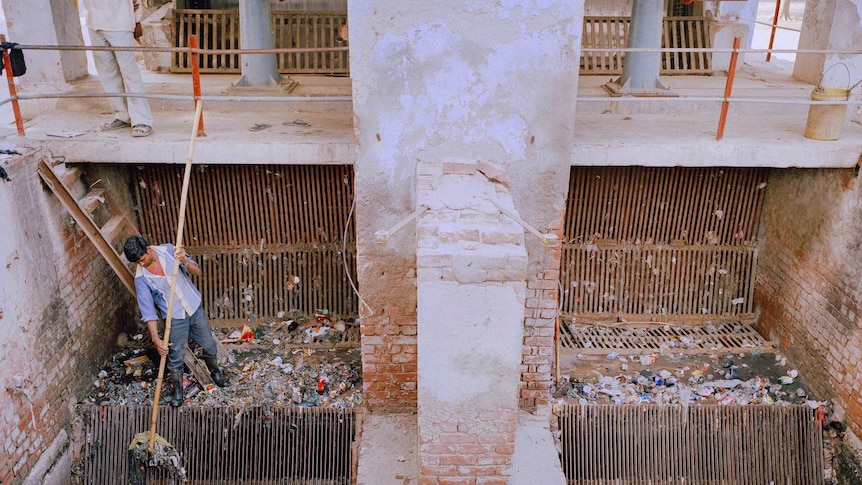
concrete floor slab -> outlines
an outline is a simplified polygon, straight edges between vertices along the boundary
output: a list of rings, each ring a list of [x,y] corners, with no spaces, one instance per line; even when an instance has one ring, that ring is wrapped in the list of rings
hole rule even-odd
[[[509,485],[534,485],[540,483],[546,485],[563,485],[567,483],[566,478],[563,473],[555,441],[550,431],[550,408],[546,406],[540,408],[532,414],[525,411],[520,411],[517,420],[515,450],[512,462],[511,474],[509,480]]]
[[[356,480],[357,485],[415,485],[419,484],[418,445],[418,420],[416,414],[389,414],[383,415],[365,414],[361,423],[361,439],[358,459],[359,467]]]
[[[862,150],[862,125],[847,119],[839,141],[814,141],[804,137],[808,105],[731,102],[723,140],[716,140],[721,103],[717,101],[690,101],[685,98],[721,98],[726,80],[724,76],[670,76],[666,81],[681,97],[664,100],[626,100],[610,97],[602,85],[611,78],[604,76],[580,76],[578,96],[593,98],[579,101],[570,165],[733,166],[768,167],[854,167]],[[203,75],[202,92],[205,97],[224,96],[243,97],[247,100],[204,100],[205,137],[198,140],[194,163],[209,164],[353,164],[355,147],[350,78],[308,75],[292,76],[300,85],[288,93],[265,89],[245,90],[231,87],[238,77],[230,75]],[[59,99],[54,110],[25,121],[26,137],[17,137],[14,124],[0,126],[0,139],[19,147],[47,147],[70,162],[116,163],[184,163],[187,159],[194,105],[190,99],[151,100],[155,121],[153,134],[146,138],[132,138],[128,131],[101,132],[98,127],[112,116],[106,100],[98,98]],[[790,63],[782,61],[745,64],[736,77],[733,96],[744,98],[764,98],[801,102],[808,101],[813,86],[790,79]],[[148,93],[190,97],[192,88],[190,75],[144,73]],[[72,94],[102,93],[98,80],[89,77],[74,84]],[[50,134],[78,132],[77,136],[61,139]],[[298,119],[308,127],[290,123]],[[263,95],[268,101],[250,100]]]

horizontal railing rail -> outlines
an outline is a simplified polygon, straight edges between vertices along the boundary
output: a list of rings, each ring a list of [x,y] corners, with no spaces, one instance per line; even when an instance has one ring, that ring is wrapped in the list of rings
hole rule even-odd
[[[24,136],[23,119],[19,116],[18,100],[78,98],[109,98],[114,97],[188,101],[271,102],[352,102],[352,96],[243,96],[161,93],[130,94],[126,93],[59,93],[17,94],[11,74],[7,70],[7,80],[10,86],[10,97],[0,100],[0,106],[12,103],[15,109],[19,135]],[[186,52],[192,58],[197,58],[196,54],[292,54],[322,52],[345,52],[349,50],[348,46],[332,47],[249,49],[213,49],[194,47],[185,48],[144,46],[136,47],[114,47],[71,45],[17,44],[10,49],[28,50],[121,51],[167,53]],[[763,97],[699,96],[694,97],[680,96],[576,96],[576,102],[606,102],[611,98],[615,103],[636,102],[656,102],[669,103],[689,102],[743,103],[798,105],[861,105],[862,99],[850,96],[845,100],[814,100],[807,98],[789,99],[785,96],[773,98]],[[687,47],[683,48],[581,47],[581,53],[655,52],[668,53],[730,53],[734,55],[745,53],[760,53],[769,55],[775,53],[851,55],[862,55],[862,49],[769,49],[736,47],[732,48],[699,48]],[[192,72],[196,86],[200,85],[198,73]],[[3,55],[8,57],[9,50],[4,50]],[[718,133],[724,132],[721,126]]]

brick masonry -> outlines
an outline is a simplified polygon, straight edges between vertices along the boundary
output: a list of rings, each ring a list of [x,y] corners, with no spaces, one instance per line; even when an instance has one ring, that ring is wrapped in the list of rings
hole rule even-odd
[[[520,401],[519,405],[521,409],[532,411],[549,403],[550,393],[554,377],[554,340],[559,304],[559,282],[562,251],[559,247],[555,249],[546,249],[552,253],[552,257],[547,261],[548,267],[544,270],[530,276],[527,282],[524,328],[524,338],[522,351],[521,382],[519,390]],[[563,232],[562,228],[563,213],[549,229],[562,241]]]
[[[113,349],[111,345],[123,323],[132,323],[132,301],[108,265],[50,192],[45,190],[32,167],[34,158],[29,156],[5,167],[14,181],[1,186],[4,212],[17,215],[6,219],[8,225],[0,239],[0,310],[0,384],[0,485],[22,483],[41,456],[62,429],[69,429],[74,405],[92,385],[92,378]]]
[[[860,327],[862,292],[862,219],[860,183],[851,169],[818,170],[774,170],[770,176],[761,223],[761,248],[755,295],[761,314],[759,324],[761,332],[777,341],[781,351],[787,355],[789,364],[798,368],[805,384],[815,392],[817,398],[834,400],[837,410],[836,419],[844,419],[857,437],[862,431],[862,365],[862,331]]]
[[[501,210],[514,213],[503,170],[474,160],[449,159],[441,163],[420,163],[417,170],[417,198],[421,212],[417,226],[419,247],[417,253],[419,345],[419,483],[506,483],[514,452],[524,307],[528,258],[524,243],[524,229]]]

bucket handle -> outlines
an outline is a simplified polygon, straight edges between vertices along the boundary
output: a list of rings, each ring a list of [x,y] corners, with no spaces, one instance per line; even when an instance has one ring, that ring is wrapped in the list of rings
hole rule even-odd
[[[817,85],[816,89],[822,91],[823,89],[821,85],[823,79],[828,71],[837,65],[840,65],[844,67],[847,73],[848,79],[848,86],[847,92],[850,92],[862,83],[862,78],[850,87],[851,75],[849,68],[848,68],[845,63],[835,63],[828,67],[823,73]]]
[[[850,71],[848,67],[845,63],[840,62],[831,65],[825,70],[823,72],[820,79],[817,84],[816,89],[822,91],[823,89],[821,85],[822,81],[826,74],[835,66],[840,65],[844,67],[847,73],[848,82],[847,83],[848,87],[847,91],[850,91],[862,82],[861,80],[852,86],[850,86],[851,79],[851,75]]]

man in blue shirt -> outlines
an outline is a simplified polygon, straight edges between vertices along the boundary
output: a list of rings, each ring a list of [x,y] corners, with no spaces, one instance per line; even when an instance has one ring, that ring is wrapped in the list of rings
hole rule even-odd
[[[172,407],[180,407],[184,399],[182,382],[185,351],[190,337],[203,349],[203,358],[216,385],[223,388],[229,384],[222,374],[217,363],[217,345],[201,302],[201,294],[190,279],[190,274],[197,276],[201,274],[200,266],[188,256],[184,248],[166,244],[151,247],[143,237],[136,235],[128,238],[124,245],[124,254],[129,261],[138,265],[134,279],[138,304],[143,320],[147,325],[153,342],[160,355],[167,356],[166,368],[169,370],[173,386]],[[159,314],[165,319],[168,309],[167,299],[170,294],[170,276],[175,260],[179,260],[181,270],[177,276],[169,345],[159,337],[158,326]]]

